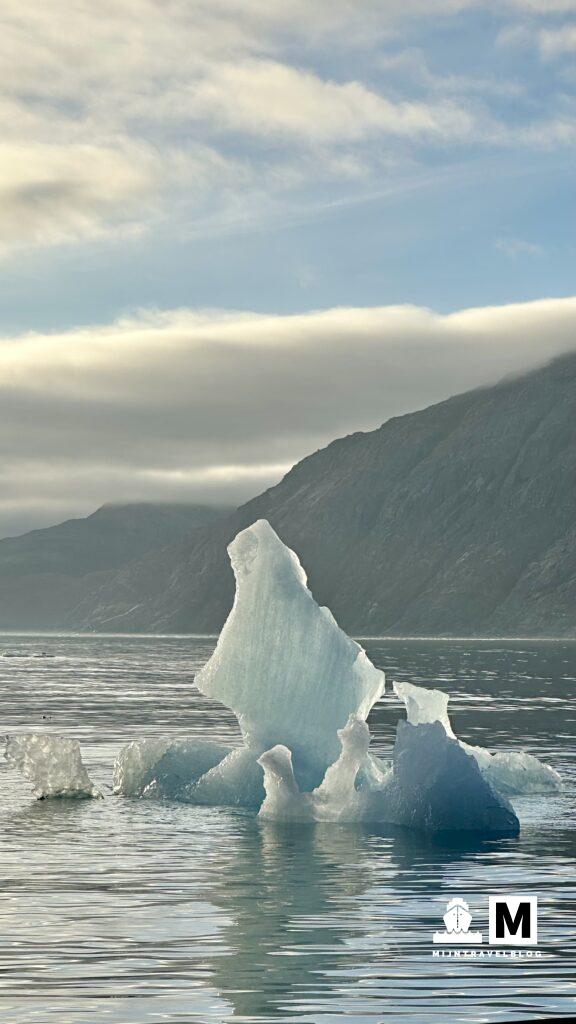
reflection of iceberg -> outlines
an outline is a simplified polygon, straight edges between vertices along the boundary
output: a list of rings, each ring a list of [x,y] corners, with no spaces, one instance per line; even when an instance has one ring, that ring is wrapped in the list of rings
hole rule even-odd
[[[553,792],[561,789],[561,779],[557,772],[533,756],[523,751],[491,753],[484,748],[470,745],[459,740],[459,746],[477,761],[481,774],[492,787],[509,796]],[[427,689],[403,682],[395,682],[393,686],[396,693],[406,704],[408,722],[414,725],[438,721],[442,724],[448,736],[455,738],[451,726],[447,711],[449,697],[440,691]]]
[[[362,969],[378,970],[383,952],[396,939],[387,918],[381,915],[375,920],[373,945],[367,944],[367,914],[350,914],[350,907],[364,898],[366,908],[370,907],[369,890],[376,883],[379,861],[366,835],[359,830],[319,825],[314,829],[273,822],[259,822],[256,828],[239,821],[227,843],[220,846],[203,864],[203,897],[221,911],[224,922],[219,947],[207,945],[204,958],[207,981],[216,988],[220,997],[233,1005],[233,1011],[221,1019],[260,1022],[312,1020],[308,1013],[301,1017],[302,1005],[313,999],[317,1014],[325,1007],[326,1019],[338,1014],[346,989],[346,976],[355,977],[360,948]],[[333,988],[335,965],[342,974],[340,984]]]
[[[35,795],[41,799],[51,797],[74,798],[88,798],[100,795],[92,783],[83,764],[78,741],[66,737],[44,734],[23,734],[7,736],[5,756],[9,764],[20,771],[32,784]]]

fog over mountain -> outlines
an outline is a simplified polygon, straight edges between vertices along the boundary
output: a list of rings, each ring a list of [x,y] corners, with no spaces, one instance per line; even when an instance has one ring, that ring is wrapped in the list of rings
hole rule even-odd
[[[576,296],[456,311],[446,315],[409,305],[350,309],[341,307],[294,315],[277,315],[185,310],[143,315],[132,320],[50,334],[30,334],[0,339],[0,456],[3,486],[0,490],[0,538],[87,514],[105,503],[178,502],[236,507],[280,481],[287,471],[307,454],[354,430],[370,431],[389,418],[411,412],[477,386],[491,384],[508,373],[525,371],[573,348],[576,333]]]
[[[576,529],[574,523],[574,490],[576,463],[576,354],[570,354],[530,373],[466,393],[409,415],[393,418],[376,430],[344,437],[298,463],[278,484],[230,515],[195,529],[186,539],[113,571],[85,576],[67,608],[63,607],[59,625],[91,629],[217,631],[225,620],[233,595],[233,583],[225,546],[240,529],[260,518],[267,518],[285,542],[299,554],[317,599],[331,608],[342,627],[357,634],[576,635]]]

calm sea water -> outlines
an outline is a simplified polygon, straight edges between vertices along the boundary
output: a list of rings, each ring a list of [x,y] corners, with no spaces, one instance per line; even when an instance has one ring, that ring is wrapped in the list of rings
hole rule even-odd
[[[4,1024],[124,1024],[300,1021],[304,1024],[441,1024],[506,1021],[576,1014],[576,642],[546,642],[365,640],[371,658],[393,678],[437,685],[450,693],[454,731],[472,743],[503,748],[526,748],[559,769],[567,783],[561,796],[516,800],[523,831],[519,838],[480,843],[432,843],[414,835],[330,825],[291,827],[260,823],[248,813],[116,798],[109,794],[112,761],[120,745],[139,735],[198,735],[232,742],[239,737],[234,716],[194,692],[191,677],[212,652],[214,640],[188,637],[4,636],[0,636],[0,689],[2,732],[49,729],[79,737],[93,777],[109,795],[102,801],[33,801],[27,786],[2,763],[0,771],[0,1021]],[[431,940],[450,897],[461,896],[469,902],[475,926],[486,933],[488,893],[530,893],[539,896],[539,960],[435,960]],[[400,707],[391,696],[371,714],[375,750],[389,755]]]

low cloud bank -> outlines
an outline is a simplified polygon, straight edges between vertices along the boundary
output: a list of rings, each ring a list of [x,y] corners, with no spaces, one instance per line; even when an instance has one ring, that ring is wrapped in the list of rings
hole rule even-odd
[[[141,314],[138,318],[50,335],[33,334],[0,340],[0,451],[4,468],[0,510],[0,535],[72,514],[85,514],[106,500],[170,500],[239,502],[279,479],[292,463],[341,434],[375,427],[387,419],[509,374],[520,372],[576,346],[576,297],[466,310],[443,316],[419,307],[338,308],[290,316],[183,310]]]

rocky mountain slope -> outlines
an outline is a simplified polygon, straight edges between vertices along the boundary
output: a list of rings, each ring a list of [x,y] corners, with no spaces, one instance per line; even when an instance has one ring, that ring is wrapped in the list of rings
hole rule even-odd
[[[227,517],[204,527],[181,544],[149,556],[91,587],[69,616],[68,624],[84,628],[202,631],[218,631],[232,603],[233,583],[225,548],[237,531],[260,517],[268,519],[284,541],[296,550],[306,568],[315,597],[329,606],[342,626],[354,634],[576,636],[576,354],[571,354],[526,375],[461,395],[419,412],[392,419],[374,432],[355,434],[334,442],[296,465],[280,483]]]
[[[218,514],[214,509],[196,505],[152,504],[105,505],[88,517],[70,520],[53,527],[32,531],[24,535],[0,540],[0,628],[48,628],[61,625],[83,596],[98,581],[116,573],[122,567],[154,550],[179,542],[198,528],[216,519]]]
[[[225,546],[240,529],[260,518],[267,518],[285,542],[298,552],[316,598],[330,607],[341,625],[354,634],[576,636],[576,353],[526,375],[461,395],[419,412],[392,419],[376,430],[341,438],[297,464],[279,484],[229,515],[198,526],[182,540],[111,570],[66,578],[70,588],[45,625],[106,630],[218,631],[228,613],[233,595],[233,581]],[[30,619],[29,589],[10,614]],[[7,603],[0,599],[0,621],[6,621]]]

